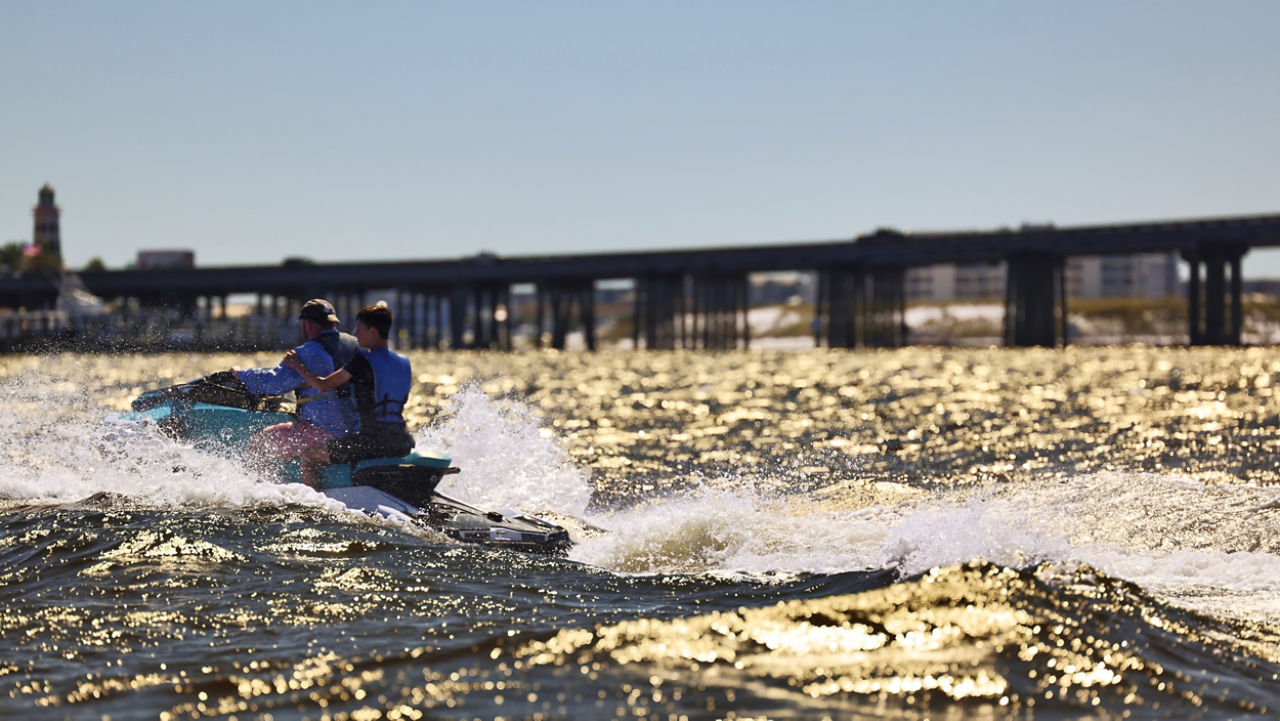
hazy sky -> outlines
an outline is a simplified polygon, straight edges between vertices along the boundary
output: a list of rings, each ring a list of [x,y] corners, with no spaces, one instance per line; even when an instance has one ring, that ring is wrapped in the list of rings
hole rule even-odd
[[[200,265],[263,264],[302,254],[320,261],[460,257],[484,251],[513,255],[713,246],[847,238],[888,225],[907,230],[987,229],[1029,222],[1065,225],[1280,212],[1280,2],[1273,0],[998,2],[622,1],[434,2],[0,0],[0,241],[29,240],[37,189],[50,182],[63,210],[64,255],[73,268],[96,256],[120,268],[140,249],[192,248]],[[1246,276],[1280,276],[1280,253],[1248,255]]]

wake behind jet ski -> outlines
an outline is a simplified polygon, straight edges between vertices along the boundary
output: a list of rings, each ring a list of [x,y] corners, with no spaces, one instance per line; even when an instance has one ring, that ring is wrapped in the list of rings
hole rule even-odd
[[[379,458],[324,466],[320,469],[320,491],[352,508],[383,516],[405,517],[460,541],[562,556],[573,545],[566,530],[561,526],[519,511],[482,511],[436,491],[443,476],[459,471],[447,456],[434,452],[416,451],[402,457]],[[262,429],[275,424],[296,420],[288,404],[278,397],[255,396],[230,372],[224,371],[171,387],[147,391],[134,400],[126,418],[153,423],[165,434],[211,452],[243,458],[249,438]],[[283,464],[285,481],[300,482],[300,472],[296,461]]]

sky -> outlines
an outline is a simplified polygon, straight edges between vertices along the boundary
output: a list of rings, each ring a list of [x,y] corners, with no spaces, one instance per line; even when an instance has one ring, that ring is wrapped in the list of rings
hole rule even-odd
[[[95,257],[122,268],[142,249],[191,249],[202,266],[273,264],[297,255],[320,262],[457,258],[488,252],[511,256],[709,247],[846,239],[887,226],[909,231],[985,229],[1049,222],[1065,226],[1280,212],[1280,2],[1265,0],[824,1],[686,0],[330,1],[0,0],[0,242],[30,240],[37,190],[47,182],[57,190],[65,260],[74,269]],[[1253,252],[1245,258],[1245,277],[1280,277],[1280,251]]]

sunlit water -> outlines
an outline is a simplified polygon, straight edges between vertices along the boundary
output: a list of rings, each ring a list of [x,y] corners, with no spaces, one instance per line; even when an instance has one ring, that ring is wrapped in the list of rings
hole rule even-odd
[[[464,469],[441,488],[476,505],[542,512],[569,527],[577,543],[567,560],[455,544],[429,531],[359,516],[300,485],[279,485],[115,417],[140,392],[228,367],[267,365],[275,355],[61,356],[0,358],[0,718],[170,719],[659,718],[1232,718],[1280,714],[1280,393],[1280,358],[1273,350],[1132,348],[1046,350],[761,351],[734,353],[419,353],[410,412],[420,447],[442,450]]]

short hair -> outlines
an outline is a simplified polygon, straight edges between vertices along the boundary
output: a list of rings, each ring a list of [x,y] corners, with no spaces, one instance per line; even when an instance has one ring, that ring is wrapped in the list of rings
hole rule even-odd
[[[357,321],[361,322],[368,327],[372,328],[378,332],[381,338],[385,340],[389,337],[390,328],[393,322],[393,315],[390,309],[384,304],[380,303],[373,305],[365,306],[356,316]]]

